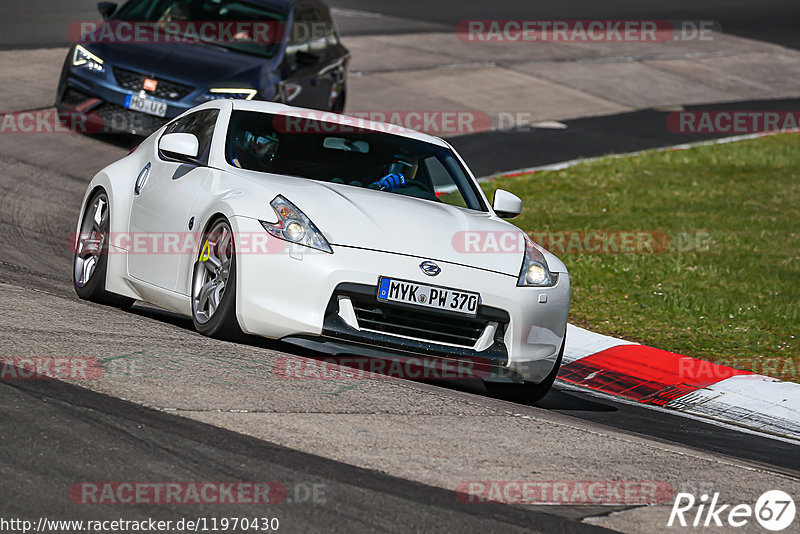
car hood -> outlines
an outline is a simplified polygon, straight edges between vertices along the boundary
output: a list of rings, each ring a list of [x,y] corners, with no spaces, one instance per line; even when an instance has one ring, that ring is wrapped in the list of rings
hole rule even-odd
[[[97,43],[84,46],[113,66],[127,69],[158,78],[162,78],[199,88],[214,87],[264,87],[261,77],[270,70],[264,67],[274,67],[275,59],[259,57],[209,44],[197,43]]]
[[[294,204],[309,217],[333,246],[346,246],[414,256],[430,260],[460,264],[518,277],[522,265],[524,245],[520,246],[523,232],[513,225],[487,213],[463,209],[445,204],[359,187],[239,170],[236,175],[248,179],[250,195],[239,195],[248,199],[245,215],[271,222],[277,222],[277,216],[268,204],[278,193]],[[552,270],[561,272],[563,265],[555,256],[544,251]],[[478,245],[465,248],[465,232],[477,239]],[[507,246],[493,246],[504,238]]]

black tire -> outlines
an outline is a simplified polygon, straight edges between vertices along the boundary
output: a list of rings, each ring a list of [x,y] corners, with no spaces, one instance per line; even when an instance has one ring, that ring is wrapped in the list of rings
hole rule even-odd
[[[88,200],[82,217],[80,231],[74,242],[75,250],[73,265],[73,285],[78,296],[82,299],[123,308],[128,308],[134,304],[135,299],[119,295],[106,291],[105,286],[107,272],[108,254],[108,239],[110,224],[110,207],[107,194],[104,190],[100,190]],[[95,216],[100,212],[100,222],[96,223]],[[97,253],[89,253],[90,249]],[[93,262],[90,266],[87,262]]]
[[[529,382],[516,383],[500,382],[493,382],[485,381],[484,385],[491,396],[502,399],[520,403],[535,403],[542,399],[550,391],[559,371],[563,356],[566,337],[565,337],[555,364],[553,369],[541,383],[536,384]]]
[[[217,218],[208,226],[209,230],[202,241],[203,245],[193,268],[191,290],[192,312],[193,323],[197,331],[206,336],[222,340],[239,341],[245,338],[236,317],[236,257],[233,243],[232,230],[226,218]],[[205,284],[198,281],[210,275],[205,273],[207,260],[203,262],[204,249],[208,241],[210,247],[218,247],[220,235],[216,233],[222,225],[231,233],[229,247],[223,247],[229,255],[228,271],[218,305],[209,316],[207,306],[199,300],[199,292]]]

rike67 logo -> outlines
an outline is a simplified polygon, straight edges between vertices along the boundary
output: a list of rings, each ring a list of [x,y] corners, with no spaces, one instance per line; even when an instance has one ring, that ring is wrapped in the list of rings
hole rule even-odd
[[[709,500],[709,495],[703,493],[698,500],[690,493],[677,493],[670,515],[667,526],[698,527],[708,527],[712,526],[721,527],[743,527],[755,519],[760,526],[770,531],[783,531],[793,524],[796,513],[795,503],[791,496],[785,492],[778,490],[771,490],[762,494],[757,500],[754,507],[748,504],[721,504],[719,500],[720,494],[715,492]]]

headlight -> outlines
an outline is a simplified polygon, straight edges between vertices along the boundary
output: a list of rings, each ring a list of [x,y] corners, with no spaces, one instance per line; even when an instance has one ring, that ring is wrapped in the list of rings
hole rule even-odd
[[[206,100],[231,99],[239,99],[252,100],[256,95],[258,91],[257,89],[238,88],[211,88],[205,96]]]
[[[517,286],[526,286],[549,287],[554,286],[557,281],[557,275],[550,272],[543,254],[534,245],[530,238],[525,236],[525,241],[526,245],[524,258],[521,270],[518,279]]]
[[[278,195],[270,204],[278,216],[278,222],[272,223],[264,221],[259,221],[267,232],[276,238],[333,254],[333,251],[324,236],[302,211],[282,196]]]
[[[73,53],[72,64],[73,66],[100,73],[105,71],[104,63],[103,60],[89,51],[81,45],[76,45]]]

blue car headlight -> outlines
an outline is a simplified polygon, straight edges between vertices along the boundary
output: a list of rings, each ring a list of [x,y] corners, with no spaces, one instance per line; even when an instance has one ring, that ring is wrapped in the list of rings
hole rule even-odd
[[[229,99],[237,99],[252,100],[257,95],[258,91],[257,89],[247,88],[211,88],[203,97],[208,100]]]
[[[275,224],[260,220],[261,224],[270,235],[282,240],[301,245],[332,254],[333,251],[324,236],[304,213],[292,203],[279,194],[270,204],[278,216],[278,220]]]
[[[100,58],[82,46],[77,44],[73,52],[72,62],[72,66],[87,70],[94,72],[100,73],[105,72],[104,61]]]

